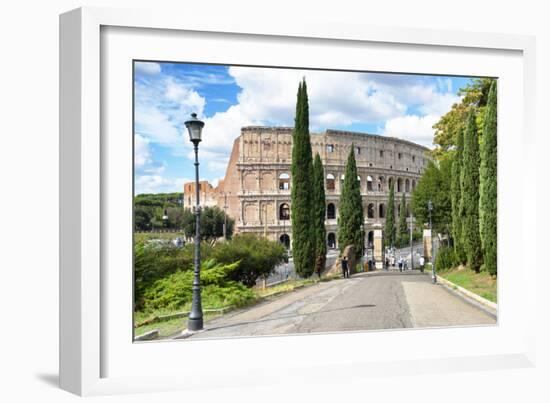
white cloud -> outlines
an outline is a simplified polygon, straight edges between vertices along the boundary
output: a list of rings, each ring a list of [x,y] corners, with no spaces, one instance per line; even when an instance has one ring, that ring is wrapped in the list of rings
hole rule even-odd
[[[152,159],[151,154],[149,147],[149,140],[136,132],[134,139],[134,163],[136,168],[140,168],[152,163]]]
[[[428,147],[432,146],[434,130],[433,125],[439,120],[439,116],[435,115],[417,116],[419,115],[405,115],[388,120],[385,124],[382,135],[405,139]]]
[[[135,188],[135,194],[150,193],[180,192],[183,192],[183,184],[191,180],[184,178],[169,178],[158,175],[137,175],[134,182]]]
[[[136,62],[135,65],[135,71],[138,72],[142,73],[146,75],[156,75],[160,73],[161,71],[161,67],[159,63],[151,62]]]

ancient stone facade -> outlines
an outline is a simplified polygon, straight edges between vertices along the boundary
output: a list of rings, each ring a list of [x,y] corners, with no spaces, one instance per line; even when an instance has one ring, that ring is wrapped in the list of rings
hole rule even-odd
[[[209,206],[214,206],[218,205],[217,187],[215,188],[207,181],[199,181],[199,204],[204,207]],[[184,203],[184,207],[188,208],[192,208],[196,204],[195,182],[185,182],[183,191]]]
[[[312,154],[320,153],[325,171],[325,184],[327,208],[326,226],[327,232],[327,245],[331,248],[337,248],[337,222],[340,192],[342,187],[345,165],[350,149],[354,145],[365,217],[366,245],[373,245],[375,224],[383,224],[385,220],[390,182],[395,181],[396,216],[404,192],[408,205],[411,195],[429,160],[426,148],[408,141],[390,137],[345,131],[329,130],[322,133],[311,133]],[[282,127],[243,127],[239,137],[235,140],[224,180],[215,189],[220,207],[227,206],[227,214],[236,219],[236,232],[256,232],[290,245],[291,236],[290,205],[292,128]]]

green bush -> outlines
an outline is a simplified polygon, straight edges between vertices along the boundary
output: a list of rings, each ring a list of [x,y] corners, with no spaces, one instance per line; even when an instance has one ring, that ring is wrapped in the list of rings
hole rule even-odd
[[[192,269],[194,256],[194,244],[188,244],[181,248],[177,248],[171,245],[169,240],[152,240],[136,236],[134,252],[134,268],[135,306],[138,310],[142,308],[144,302],[143,300],[145,291],[151,287],[157,281],[179,271],[187,271]],[[211,254],[211,247],[205,243],[201,243],[201,255],[203,259],[207,259]]]
[[[436,256],[435,267],[438,272],[447,270],[455,266],[456,260],[455,251],[454,253],[454,248],[445,246],[439,249]]]
[[[221,264],[212,259],[204,262],[201,266],[202,305],[204,309],[232,306],[241,306],[254,300],[255,296],[252,290],[240,283],[227,279],[239,267],[238,263],[228,264]],[[155,282],[153,286],[147,289],[144,294],[143,311],[186,309],[190,307],[192,296],[192,285],[194,274],[192,270],[179,271]]]
[[[229,241],[221,243],[215,245],[212,257],[222,264],[230,264],[240,262],[237,269],[228,274],[230,280],[241,282],[246,286],[251,287],[255,285],[258,278],[262,276],[267,276],[272,273],[277,265],[281,264],[284,260],[286,255],[286,251],[283,245],[275,241],[271,241],[263,237],[253,234],[238,234]]]

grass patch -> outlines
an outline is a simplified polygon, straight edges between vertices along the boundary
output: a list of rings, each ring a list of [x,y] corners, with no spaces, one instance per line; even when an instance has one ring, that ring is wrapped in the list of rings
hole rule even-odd
[[[437,273],[438,275],[451,282],[497,304],[497,279],[493,277],[486,272],[475,273],[475,272],[466,268],[455,268],[453,269]]]

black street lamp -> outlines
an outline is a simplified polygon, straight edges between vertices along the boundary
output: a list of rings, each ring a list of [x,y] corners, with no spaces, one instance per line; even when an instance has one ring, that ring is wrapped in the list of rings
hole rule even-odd
[[[198,146],[201,139],[202,129],[205,123],[197,119],[196,113],[191,113],[191,119],[185,122],[185,125],[188,130],[190,139],[194,146],[195,160],[195,188],[196,202],[194,210],[196,226],[195,239],[194,272],[194,278],[192,288],[192,302],[191,311],[188,318],[188,330],[193,331],[198,331],[203,329],[203,317],[201,297],[200,272],[200,215],[201,209],[200,204]]]
[[[432,215],[433,205],[431,200],[428,201],[429,220],[430,230],[431,250],[431,254],[432,276],[432,280],[434,284],[437,282],[435,271],[434,247],[433,238],[432,219]]]

